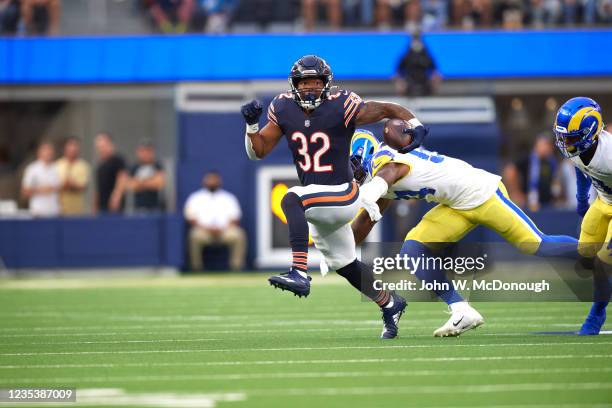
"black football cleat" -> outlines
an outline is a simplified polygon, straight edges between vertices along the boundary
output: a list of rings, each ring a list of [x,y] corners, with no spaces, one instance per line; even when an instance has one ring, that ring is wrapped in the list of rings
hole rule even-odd
[[[394,303],[392,307],[388,308],[382,307],[383,330],[381,335],[381,339],[392,339],[397,337],[398,331],[398,324],[400,319],[406,308],[407,304],[405,299],[399,295],[393,293],[392,296]]]
[[[297,270],[291,269],[290,271],[276,276],[271,276],[268,280],[271,285],[284,291],[285,290],[289,291],[300,297],[307,297],[310,292],[310,285],[311,277],[309,276],[305,278],[300,275]]]

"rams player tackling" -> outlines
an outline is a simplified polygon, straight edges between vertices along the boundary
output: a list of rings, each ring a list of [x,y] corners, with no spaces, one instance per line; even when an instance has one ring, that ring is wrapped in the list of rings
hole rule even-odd
[[[438,203],[407,235],[400,254],[413,258],[432,255],[434,249],[444,244],[457,242],[478,225],[483,225],[495,231],[522,252],[542,256],[560,256],[577,257],[577,239],[567,236],[545,235],[509,198],[500,176],[475,168],[463,161],[420,148],[402,153],[381,142],[370,132],[358,129],[353,138],[351,149],[353,163],[362,170],[355,173],[362,175],[360,182],[365,182],[361,190],[362,200],[371,204],[377,203],[383,212],[393,200],[420,199]],[[463,299],[448,280],[443,270],[416,268],[415,273],[420,280],[449,290],[435,290],[436,294],[449,305],[452,313],[450,319],[441,327],[434,332],[434,336],[457,336],[484,323],[483,317]],[[363,213],[352,224],[356,243],[363,241],[377,220]],[[388,120],[384,132],[385,141],[392,143],[398,140],[388,140],[387,135],[398,133],[388,128],[397,125]]]

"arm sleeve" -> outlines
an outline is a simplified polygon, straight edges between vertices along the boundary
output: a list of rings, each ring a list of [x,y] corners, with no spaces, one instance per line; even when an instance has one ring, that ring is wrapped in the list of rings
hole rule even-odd
[[[587,176],[577,167],[575,168],[576,176],[577,193],[576,196],[577,200],[581,201],[588,200],[589,196],[589,190],[592,184],[591,179]]]
[[[343,104],[344,120],[345,120],[344,124],[346,128],[354,128],[356,119],[359,112],[363,106],[364,102],[361,97],[357,94],[353,92],[349,91],[343,91],[341,100],[340,100]]]

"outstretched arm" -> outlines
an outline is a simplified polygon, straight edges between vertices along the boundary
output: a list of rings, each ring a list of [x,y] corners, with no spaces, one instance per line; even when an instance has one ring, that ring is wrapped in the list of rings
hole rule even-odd
[[[408,120],[415,119],[415,115],[411,111],[396,103],[376,101],[366,101],[356,117],[356,124],[358,125],[374,123],[384,119],[399,119]]]

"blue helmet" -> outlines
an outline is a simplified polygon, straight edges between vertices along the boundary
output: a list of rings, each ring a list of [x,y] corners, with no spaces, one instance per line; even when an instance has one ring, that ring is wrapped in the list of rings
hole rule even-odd
[[[360,184],[362,184],[370,178],[372,173],[372,158],[378,150],[380,142],[374,135],[372,132],[362,129],[357,129],[354,134],[351,140],[350,161],[355,180]]]
[[[564,103],[557,112],[555,123],[553,130],[556,137],[556,145],[565,157],[574,157],[586,151],[596,142],[597,138],[603,127],[603,122],[600,106],[592,99],[585,97],[575,97]]]

